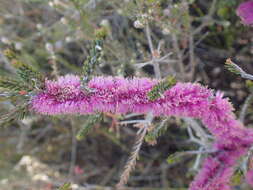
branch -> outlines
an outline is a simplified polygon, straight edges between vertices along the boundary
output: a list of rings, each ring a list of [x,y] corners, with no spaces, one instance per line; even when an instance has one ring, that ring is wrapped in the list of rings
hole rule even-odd
[[[251,93],[246,99],[244,103],[241,111],[240,114],[239,118],[242,123],[244,123],[245,115],[246,117],[246,112],[253,98],[253,93]]]
[[[228,59],[227,59],[225,63],[225,67],[231,72],[241,76],[241,77],[246,79],[253,80],[253,75],[247,73],[240,67],[233,62],[232,61],[230,58]]]
[[[152,62],[154,69],[156,78],[159,79],[161,78],[161,72],[159,67],[159,63],[156,61],[155,52],[152,41],[151,36],[150,28],[148,24],[146,26],[146,34],[148,41],[149,47],[151,52],[152,58]]]
[[[145,136],[147,133],[149,125],[152,121],[153,120],[153,116],[152,114],[148,114],[146,117],[146,124],[141,124],[142,127],[138,130],[135,144],[131,153],[131,155],[127,162],[127,163],[123,172],[120,177],[120,182],[115,186],[120,189],[121,188],[126,184],[130,176],[130,174],[134,169],[139,155],[140,149],[143,143]]]

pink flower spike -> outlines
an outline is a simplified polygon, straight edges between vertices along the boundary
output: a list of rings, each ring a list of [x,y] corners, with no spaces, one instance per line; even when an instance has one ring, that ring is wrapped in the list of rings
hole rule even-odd
[[[137,78],[127,79],[120,77],[95,77],[89,82],[87,87],[91,89],[90,94],[82,89],[80,77],[72,75],[61,77],[56,81],[46,81],[44,90],[33,97],[31,101],[31,109],[38,113],[46,115],[81,114],[94,114],[98,112],[108,112],[124,114],[129,112],[142,113],[147,113],[151,112],[155,115],[160,116],[167,116],[190,117],[200,119],[210,132],[214,135],[215,139],[213,146],[215,153],[210,154],[208,158],[204,161],[203,167],[190,186],[190,190],[230,190],[230,179],[233,173],[234,167],[241,156],[244,156],[253,143],[253,130],[250,128],[245,128],[241,122],[236,119],[233,111],[233,107],[227,98],[223,98],[223,93],[219,92],[215,93],[211,90],[199,84],[185,83],[179,83],[164,92],[162,97],[155,100],[150,100],[147,95],[150,91],[159,81],[146,78]],[[251,183],[253,174],[249,173],[247,177],[249,183]]]
[[[236,11],[237,15],[241,18],[242,22],[247,25],[252,25],[253,23],[253,0],[251,0],[240,4]]]

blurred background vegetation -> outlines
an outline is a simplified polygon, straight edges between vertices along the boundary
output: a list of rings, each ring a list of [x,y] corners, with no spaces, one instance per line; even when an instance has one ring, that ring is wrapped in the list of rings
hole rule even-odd
[[[239,65],[249,73],[253,73],[252,59],[253,49],[253,37],[251,29],[242,25],[234,10],[243,1],[235,0],[82,0],[0,0],[0,76],[16,76],[16,71],[3,53],[6,48],[11,48],[18,52],[20,60],[32,66],[51,79],[55,79],[59,76],[69,73],[80,75],[84,63],[89,56],[90,50],[95,39],[95,31],[102,28],[107,32],[99,64],[91,76],[110,76],[164,78],[169,75],[175,76],[178,81],[191,82],[198,82],[216,90],[224,91],[225,96],[229,97],[236,109],[236,115],[240,115],[241,106],[252,91],[246,87],[245,80],[223,69],[225,60],[230,57]],[[66,182],[71,182],[76,185],[72,189],[93,189],[106,186],[113,187],[118,181],[134,144],[137,127],[124,121],[143,119],[144,115],[114,115],[109,113],[103,114],[101,120],[94,122],[92,116],[69,116],[49,117],[41,116],[30,113],[25,119],[2,124],[0,136],[0,189],[36,190],[40,189],[47,190],[56,189]],[[171,159],[171,155],[183,151],[200,149],[200,145],[189,138],[189,126],[194,122],[172,117],[173,118],[155,118],[152,124],[154,129],[147,136],[139,154],[139,159],[127,185],[134,187],[140,187],[146,189],[164,189],[169,188],[182,189],[187,188],[199,169],[200,165],[197,160],[203,159],[206,155],[185,155],[177,159]],[[19,100],[6,101],[0,97],[0,115],[7,114]],[[240,165],[232,183],[238,189],[247,189],[240,174]],[[88,135],[81,139],[77,140],[76,135],[80,129],[87,125],[92,127]],[[252,124],[252,108],[249,108],[244,121],[250,128]]]

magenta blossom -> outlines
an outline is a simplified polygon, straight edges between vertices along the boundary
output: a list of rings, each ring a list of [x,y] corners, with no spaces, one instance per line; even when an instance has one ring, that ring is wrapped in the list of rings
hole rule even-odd
[[[253,0],[251,0],[240,4],[236,11],[238,16],[241,18],[243,23],[247,25],[252,25],[253,23]]]
[[[171,116],[190,117],[200,119],[203,123],[216,138],[213,147],[216,152],[210,155],[204,162],[203,167],[190,187],[190,190],[230,190],[229,182],[233,173],[233,169],[238,159],[245,154],[253,142],[253,130],[245,128],[240,121],[237,121],[233,113],[233,108],[227,99],[222,98],[222,93],[215,93],[211,90],[198,84],[186,83],[178,83],[170,89],[165,92],[162,97],[152,101],[148,98],[147,94],[158,81],[145,78],[141,78],[125,79],[121,77],[95,77],[88,83],[89,93],[82,88],[79,76],[68,75],[64,77],[60,77],[57,81],[46,81],[45,90],[37,94],[31,101],[31,108],[38,113],[48,115],[77,114],[93,114],[97,112],[108,112],[124,114],[129,112],[142,113],[152,112],[156,116]]]

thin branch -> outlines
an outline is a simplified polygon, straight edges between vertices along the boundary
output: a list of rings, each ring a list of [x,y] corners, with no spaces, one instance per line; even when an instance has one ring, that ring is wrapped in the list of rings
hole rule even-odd
[[[246,99],[244,103],[241,111],[240,114],[239,118],[242,123],[244,123],[244,121],[246,114],[248,108],[253,98],[253,93],[251,93]]]
[[[164,43],[164,40],[160,40],[158,45],[157,50],[159,53],[161,50],[161,48]]]
[[[146,31],[145,29],[146,33],[146,36],[148,40],[149,47],[152,54],[153,54],[154,51],[154,47],[152,42],[150,28],[148,24],[146,26]]]
[[[248,170],[248,161],[249,163],[251,156],[252,158],[253,152],[253,146],[251,146],[251,147],[248,151],[246,156],[244,157],[242,162],[241,167],[244,173],[246,174]]]
[[[190,33],[189,40],[189,49],[190,61],[191,69],[189,74],[190,76],[190,78],[192,81],[196,68],[195,54],[194,51],[195,48],[194,43],[194,36],[191,34]]]
[[[199,168],[202,155],[202,153],[198,153],[196,159],[192,168],[192,170],[197,171],[198,171]],[[203,151],[205,149],[202,147],[200,147],[199,151]]]
[[[216,150],[211,150],[213,149],[209,150],[200,149],[198,150],[194,151],[196,150],[192,151],[185,151],[181,153],[185,155],[202,154],[206,154],[215,153],[218,151]]]
[[[52,70],[53,70],[52,73],[52,75],[56,78],[60,77],[59,76],[59,70],[57,64],[55,55],[52,55],[50,58],[49,62],[50,62]]]
[[[207,147],[209,146],[209,141],[210,137],[212,140],[212,136],[211,136],[208,134],[207,133],[194,119],[190,118],[183,118],[183,119],[191,128],[192,129],[195,131],[196,135],[200,138],[201,144],[204,144],[206,148]],[[190,133],[189,134],[190,136]]]
[[[232,72],[239,75],[243,78],[251,80],[253,80],[253,75],[247,73],[240,67],[233,62],[232,63],[231,59],[227,59],[225,64],[226,64],[227,69]]]
[[[23,121],[18,121],[17,123],[19,124],[20,128],[20,134],[18,143],[16,147],[17,148],[17,152],[19,153],[23,153],[23,148],[27,140],[27,135],[31,127],[31,125],[28,125],[23,122]]]
[[[205,144],[200,140],[195,137],[194,137],[191,127],[187,127],[187,131],[189,135],[190,139],[190,141],[194,142],[202,146],[205,146]]]
[[[175,51],[177,55],[179,66],[180,75],[183,77],[186,76],[185,73],[183,60],[183,56],[181,51],[180,50],[178,42],[178,39],[175,33],[174,35],[173,33],[172,38],[173,46]]]
[[[198,40],[194,43],[194,46],[196,46],[202,42],[210,33],[211,32],[205,32],[204,34],[200,36]]]
[[[148,113],[150,114],[147,114],[146,119],[145,117],[146,123],[144,124],[140,124],[142,127],[138,130],[135,144],[131,153],[131,155],[128,160],[126,165],[125,166],[123,173],[121,174],[119,183],[116,186],[116,188],[121,188],[127,183],[130,176],[130,173],[134,170],[139,154],[141,147],[144,141],[145,135],[146,135],[151,122],[152,122],[153,118],[154,117],[152,113]]]
[[[76,131],[73,120],[71,120],[72,138],[71,153],[71,158],[69,172],[69,178],[71,179],[73,177],[74,173],[74,168],[76,164],[76,160],[77,148],[77,146]]]
[[[211,6],[209,10],[207,15],[204,18],[203,16],[203,20],[200,26],[199,26],[194,30],[192,34],[195,35],[202,31],[202,29],[211,24],[215,21],[212,20],[212,17],[215,12],[215,8],[217,1],[218,0],[213,0],[211,4]]]
[[[131,113],[126,115],[125,114],[124,119],[127,119],[132,117],[135,117],[143,115],[144,114],[135,113]]]
[[[125,121],[122,121],[117,124],[124,125],[138,123],[146,123],[151,124],[147,122],[150,122],[146,120],[129,120]]]
[[[121,175],[119,183],[115,186],[118,188],[122,188],[127,182],[130,176],[131,171],[135,168],[136,162],[138,158],[140,149],[143,143],[145,135],[146,135],[148,127],[148,125],[144,125],[144,127],[139,129],[135,144],[131,153],[131,155],[128,161],[122,174]]]
[[[211,17],[215,12],[215,8],[217,1],[218,0],[213,0],[211,6],[209,10],[208,16]]]
[[[157,64],[158,63],[162,62],[171,63],[175,63],[178,61],[176,60],[170,60],[172,59],[166,60],[170,55],[171,57],[172,53],[168,53],[168,54],[159,59],[156,59]],[[145,62],[142,63],[138,63],[134,65],[138,68],[141,68],[147,65],[153,65],[153,60]]]
[[[161,72],[159,67],[159,63],[157,62],[155,57],[154,54],[155,52],[151,37],[151,34],[149,25],[147,23],[146,28],[146,36],[148,40],[149,47],[151,52],[152,57],[152,61],[154,69],[155,75],[157,79],[161,79]]]

